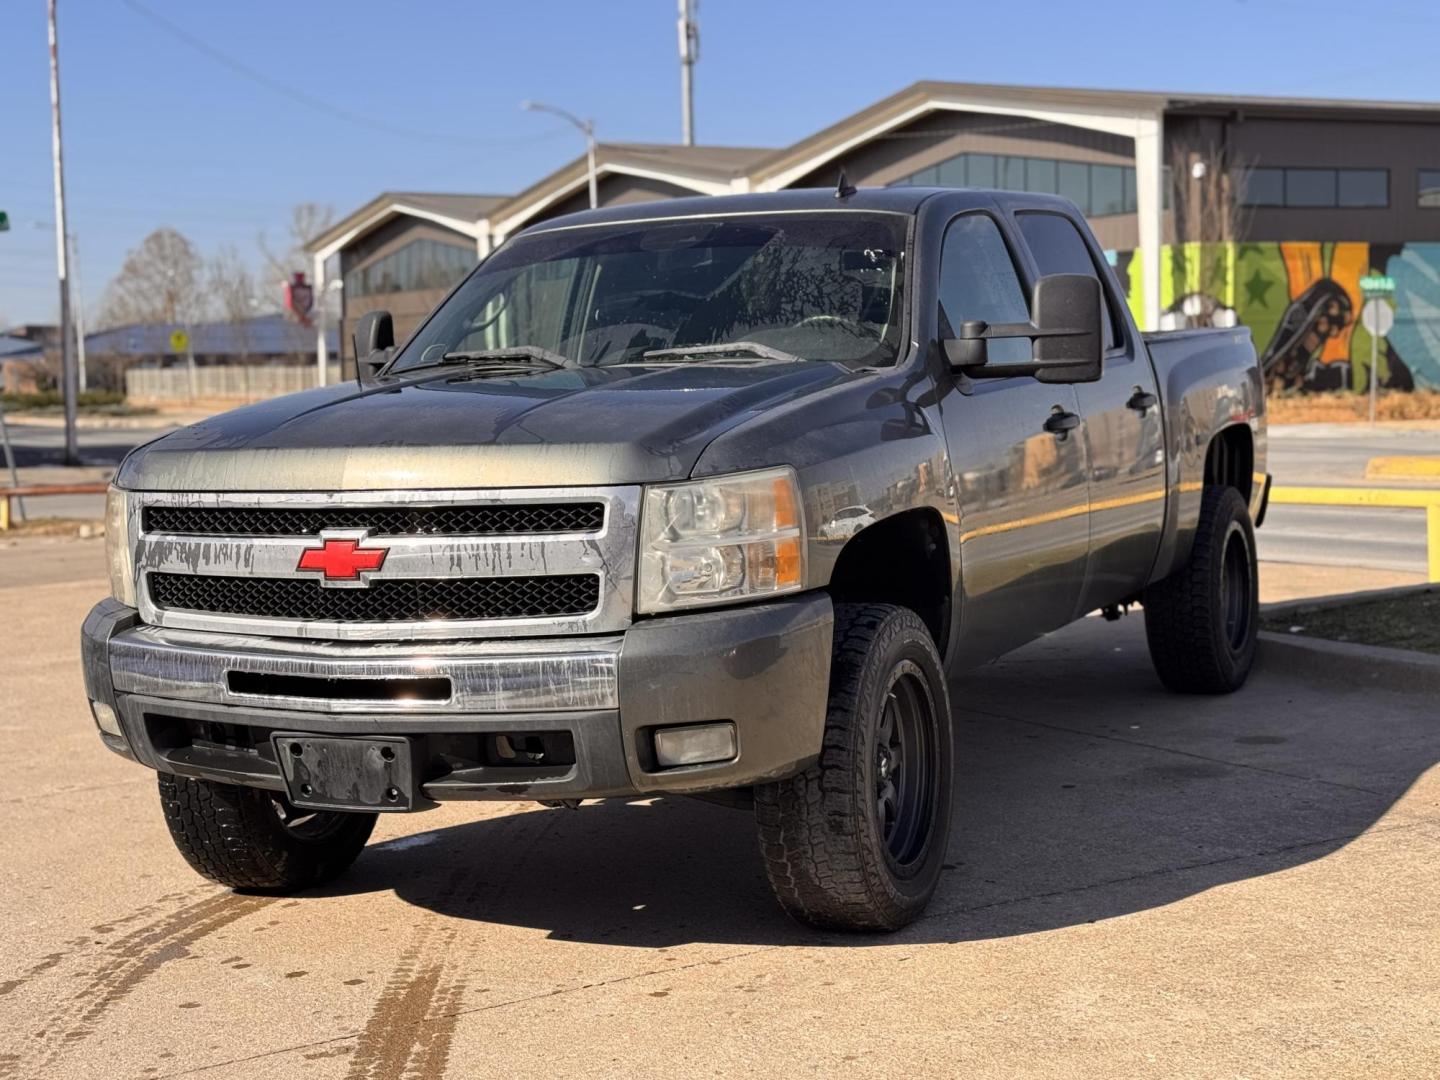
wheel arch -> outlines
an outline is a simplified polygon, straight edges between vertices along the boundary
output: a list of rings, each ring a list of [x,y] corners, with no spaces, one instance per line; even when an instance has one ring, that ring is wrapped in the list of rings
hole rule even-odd
[[[891,603],[914,610],[927,627],[942,658],[946,653],[953,599],[950,555],[944,520],[938,510],[927,506],[903,510],[864,528],[846,541],[838,556],[826,587],[835,603]]]

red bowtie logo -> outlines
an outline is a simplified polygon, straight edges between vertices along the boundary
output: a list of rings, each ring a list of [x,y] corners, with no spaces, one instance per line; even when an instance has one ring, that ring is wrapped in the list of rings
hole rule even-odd
[[[358,547],[358,541],[351,539],[328,539],[321,547],[304,550],[297,565],[297,570],[322,572],[326,580],[356,580],[362,572],[378,570],[382,566],[388,549],[380,548],[363,549]]]

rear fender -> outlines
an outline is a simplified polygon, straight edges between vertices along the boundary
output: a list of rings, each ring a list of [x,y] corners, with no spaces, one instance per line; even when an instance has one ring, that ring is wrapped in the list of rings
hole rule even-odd
[[[1212,331],[1147,338],[1164,393],[1167,458],[1167,494],[1165,530],[1150,581],[1162,580],[1188,560],[1193,544],[1207,478],[1206,467],[1215,439],[1229,429],[1243,427],[1248,433],[1249,483],[1237,484],[1248,497],[1252,516],[1258,515],[1263,496],[1266,461],[1266,425],[1264,387],[1248,329],[1241,327],[1227,333]]]

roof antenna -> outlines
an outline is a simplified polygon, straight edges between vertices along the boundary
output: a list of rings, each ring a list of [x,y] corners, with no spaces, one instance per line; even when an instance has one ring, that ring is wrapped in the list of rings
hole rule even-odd
[[[848,182],[843,165],[840,169],[837,186],[835,193],[835,198],[840,199],[847,198],[857,193],[857,188]]]

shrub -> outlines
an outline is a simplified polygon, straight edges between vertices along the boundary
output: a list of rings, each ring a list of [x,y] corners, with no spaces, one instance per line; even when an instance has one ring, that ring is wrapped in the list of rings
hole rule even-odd
[[[0,404],[9,409],[39,409],[63,406],[63,394],[58,390],[36,391],[38,392],[10,393],[0,395]],[[78,394],[77,405],[83,408],[88,408],[121,405],[125,400],[124,394],[116,391],[102,390],[91,390]]]

